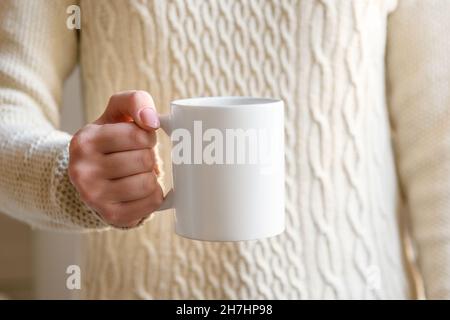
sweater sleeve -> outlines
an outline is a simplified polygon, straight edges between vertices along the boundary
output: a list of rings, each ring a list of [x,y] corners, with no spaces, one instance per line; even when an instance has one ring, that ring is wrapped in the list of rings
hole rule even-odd
[[[82,230],[98,228],[106,226],[79,198],[67,175],[69,134],[56,130],[59,122],[59,108],[63,82],[76,63],[77,57],[77,41],[76,30],[69,30],[66,26],[66,20],[69,16],[66,12],[68,6],[74,4],[74,0],[0,0],[0,211],[35,227],[58,230]]]
[[[450,35],[450,0],[409,0],[399,2],[397,8],[389,18],[388,43],[387,54],[389,102],[391,111],[394,143],[397,155],[399,175],[409,209],[413,238],[416,244],[418,256],[418,264],[424,280],[426,294],[429,299],[450,299]]]

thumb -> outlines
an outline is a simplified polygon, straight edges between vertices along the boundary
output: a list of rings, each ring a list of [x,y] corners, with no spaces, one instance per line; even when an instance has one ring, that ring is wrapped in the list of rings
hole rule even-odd
[[[105,111],[95,123],[100,124],[126,122],[134,121],[140,128],[147,130],[153,130],[159,128],[160,124],[158,115],[155,109],[154,102],[150,94],[145,91],[138,90],[136,91],[126,91],[115,94],[111,97]]]

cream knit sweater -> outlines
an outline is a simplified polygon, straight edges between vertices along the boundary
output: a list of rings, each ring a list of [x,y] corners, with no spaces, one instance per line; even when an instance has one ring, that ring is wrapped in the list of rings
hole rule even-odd
[[[287,230],[283,235],[270,239],[240,243],[206,243],[181,238],[173,234],[171,213],[159,213],[137,230],[92,232],[84,234],[83,295],[87,298],[409,298],[411,289],[401,240],[406,220],[411,224],[427,295],[432,298],[450,298],[450,36],[450,1],[444,0],[285,0],[281,1],[195,0],[159,1],[129,0],[0,0],[0,211],[34,226],[59,230],[105,229],[105,225],[82,203],[67,177],[69,135],[58,130],[62,83],[77,62],[81,63],[85,113],[89,122],[99,116],[112,93],[127,89],[144,89],[152,94],[161,113],[167,112],[170,100],[181,97],[213,95],[248,95],[281,97],[286,102],[286,194]],[[81,9],[82,26],[78,33],[66,28],[66,7],[77,3]],[[168,139],[161,135],[160,151],[166,173],[170,172]],[[165,183],[169,185],[170,175],[166,174]],[[406,219],[397,218],[400,210]]]

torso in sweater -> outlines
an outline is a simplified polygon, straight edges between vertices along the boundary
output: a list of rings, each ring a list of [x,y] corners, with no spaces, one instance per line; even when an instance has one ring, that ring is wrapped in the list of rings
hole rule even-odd
[[[245,95],[281,97],[286,103],[286,198],[287,228],[284,234],[270,239],[240,243],[210,243],[187,240],[174,235],[171,214],[158,214],[140,229],[126,232],[112,231],[86,236],[85,295],[90,298],[405,298],[408,293],[396,214],[399,199],[385,95],[384,62],[387,16],[395,5],[393,1],[117,1],[84,1],[80,2],[82,17],[80,48],[87,120],[94,120],[103,110],[109,96],[118,90],[143,89],[151,93],[160,112],[167,112],[170,100],[182,97],[222,95]],[[160,135],[165,173],[170,172],[168,141]]]

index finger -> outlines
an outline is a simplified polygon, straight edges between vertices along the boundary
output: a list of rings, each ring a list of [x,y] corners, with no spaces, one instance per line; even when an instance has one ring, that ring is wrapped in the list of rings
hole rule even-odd
[[[148,130],[156,129],[160,126],[158,115],[155,108],[153,99],[148,92],[140,90],[131,90],[117,93],[111,96],[104,112],[95,122],[96,124],[100,124],[124,122],[128,122],[132,120],[143,129]]]
[[[105,124],[100,127],[96,136],[94,139],[100,152],[107,154],[108,153],[128,151],[149,148],[153,148],[156,144],[156,134],[154,130],[148,131],[142,129],[132,122],[121,122],[123,123]]]

